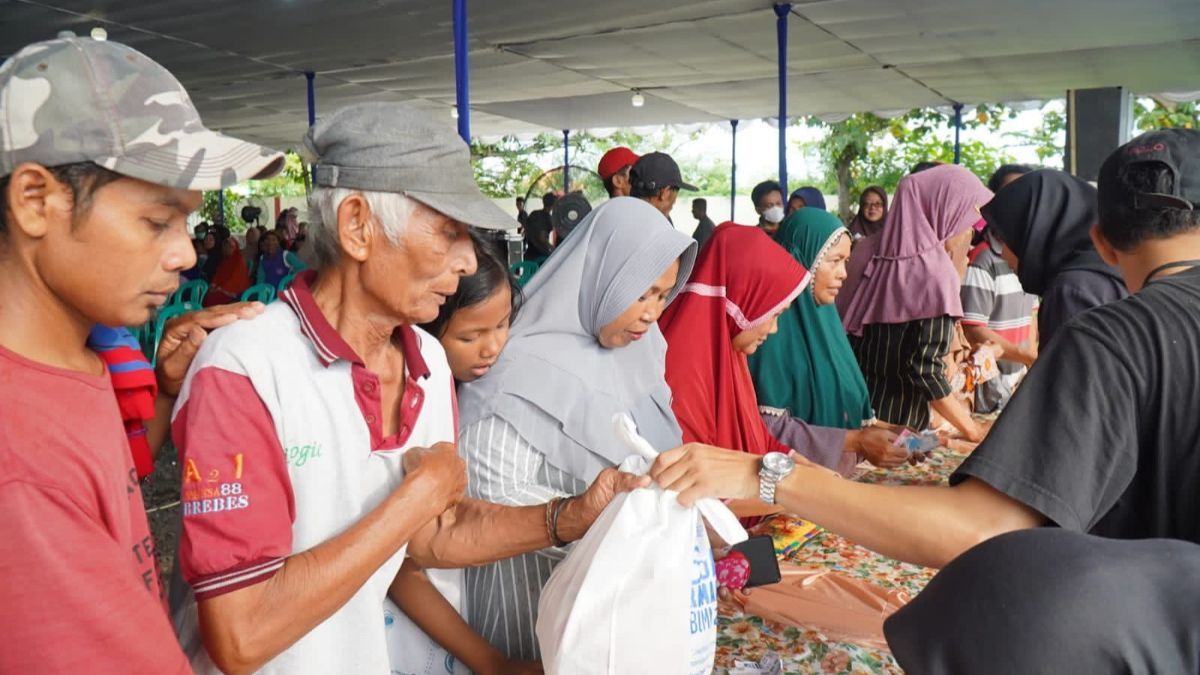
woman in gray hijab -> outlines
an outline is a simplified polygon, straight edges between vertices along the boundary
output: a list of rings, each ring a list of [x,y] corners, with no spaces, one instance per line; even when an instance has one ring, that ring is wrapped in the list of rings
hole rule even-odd
[[[595,209],[548,260],[526,288],[526,301],[506,348],[487,376],[459,388],[461,425],[458,449],[467,461],[470,496],[498,503],[516,505],[536,504],[581,493],[602,469],[618,464],[629,454],[614,432],[612,418],[618,411],[630,414],[642,435],[661,451],[681,445],[681,433],[670,406],[670,391],[664,378],[666,343],[655,322],[689,277],[697,253],[693,238],[675,230],[655,208],[636,198],[616,198]],[[467,571],[467,592],[471,625],[510,658],[539,659],[534,631],[540,590],[565,551],[553,548]]]

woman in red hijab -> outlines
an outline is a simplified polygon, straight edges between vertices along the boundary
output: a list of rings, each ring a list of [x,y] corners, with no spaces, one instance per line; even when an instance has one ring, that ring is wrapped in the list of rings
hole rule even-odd
[[[658,322],[667,341],[666,378],[673,395],[672,408],[680,424],[685,442],[698,442],[756,454],[791,451],[769,434],[762,420],[746,358],[776,330],[777,319],[812,279],[807,270],[760,229],[727,222],[716,228],[697,260],[693,273],[679,295]]]
[[[230,303],[238,301],[241,295],[250,285],[249,272],[237,243],[233,238],[229,237],[222,242],[222,256],[210,280],[210,288],[204,299],[204,307]]]

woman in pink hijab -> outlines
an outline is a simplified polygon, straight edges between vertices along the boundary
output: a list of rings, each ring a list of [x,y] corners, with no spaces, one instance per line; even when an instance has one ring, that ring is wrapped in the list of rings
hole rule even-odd
[[[920,431],[929,425],[931,407],[971,441],[982,440],[983,431],[971,418],[967,406],[953,396],[944,361],[955,335],[955,323],[962,315],[960,295],[961,277],[956,268],[964,263],[973,225],[981,218],[979,210],[993,195],[978,178],[961,166],[943,165],[907,177],[900,182],[882,231],[861,251],[854,251],[863,267],[861,280],[843,308],[843,323],[851,337],[879,421]]]

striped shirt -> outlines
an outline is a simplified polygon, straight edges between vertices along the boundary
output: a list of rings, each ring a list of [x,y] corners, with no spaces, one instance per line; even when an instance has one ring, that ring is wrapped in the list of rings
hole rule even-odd
[[[1037,297],[1024,292],[1017,276],[1005,261],[985,245],[979,251],[968,268],[961,293],[964,315],[962,321],[964,325],[986,326],[1016,346],[1031,341],[1033,314],[1037,306]],[[1005,404],[1026,370],[1023,364],[1002,360],[997,363],[1000,376],[982,383],[975,389],[975,410],[979,412],[993,412]]]
[[[508,422],[491,415],[461,430],[458,447],[468,466],[468,496],[500,504],[519,506],[543,504],[554,498],[580,494],[588,488],[587,483],[548,463],[544,455],[528,443]],[[548,548],[477,568],[468,568],[466,575],[467,609],[472,628],[508,657],[532,660],[540,659],[535,633],[537,608],[541,590],[555,567],[566,555],[565,549]]]
[[[922,430],[928,426],[930,418],[929,403],[947,397],[953,390],[946,377],[946,363],[943,359],[949,351],[955,332],[955,319],[947,316],[898,324],[872,324],[865,327],[862,337],[852,342],[870,393],[871,402],[878,419],[887,423]]]

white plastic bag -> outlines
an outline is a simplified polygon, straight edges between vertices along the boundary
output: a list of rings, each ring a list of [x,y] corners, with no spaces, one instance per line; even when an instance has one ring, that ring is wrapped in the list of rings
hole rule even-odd
[[[547,675],[627,675],[644,672],[659,675],[709,675],[715,658],[717,591],[711,548],[704,527],[703,520],[728,544],[739,543],[748,537],[734,515],[720,501],[707,499],[688,509],[677,503],[678,494],[653,486],[617,496],[557,568],[541,592],[536,630]],[[645,474],[658,453],[638,436],[629,417],[620,414],[615,420],[619,433],[637,454],[622,462],[621,471]]]

